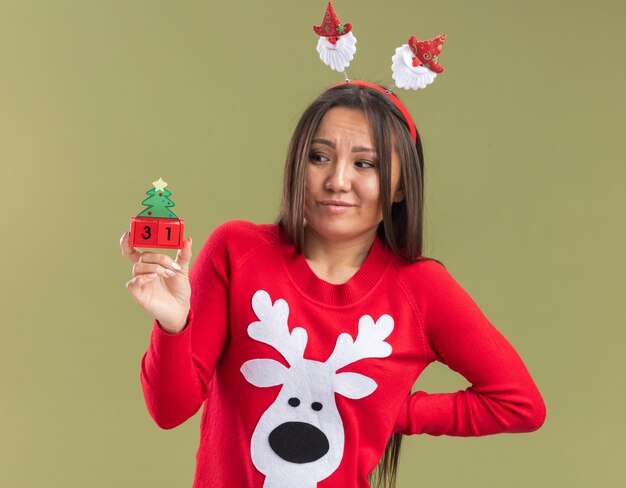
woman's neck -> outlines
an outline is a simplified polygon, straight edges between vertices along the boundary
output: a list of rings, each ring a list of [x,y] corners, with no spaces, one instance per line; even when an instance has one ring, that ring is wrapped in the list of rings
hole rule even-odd
[[[305,226],[304,254],[310,267],[319,278],[334,284],[342,284],[348,281],[359,269],[367,257],[376,236],[375,232],[370,235],[364,235],[354,239],[341,241],[328,241],[307,226]]]

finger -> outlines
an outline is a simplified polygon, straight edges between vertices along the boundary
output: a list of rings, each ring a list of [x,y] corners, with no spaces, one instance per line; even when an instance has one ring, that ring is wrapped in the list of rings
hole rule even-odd
[[[135,248],[130,245],[130,231],[125,231],[120,240],[120,244],[123,255],[133,263],[137,263],[141,258],[142,252]]]
[[[175,262],[180,266],[182,271],[188,272],[191,258],[192,256],[192,238],[188,236],[183,242],[182,248],[178,250]]]
[[[130,280],[126,283],[126,287],[130,292],[136,291],[140,289],[147,283],[155,279],[158,275],[155,273],[145,274],[139,275]]]
[[[151,274],[157,274],[166,278],[168,277],[175,276],[176,272],[159,264],[147,263],[142,262],[138,262],[133,265],[133,277],[140,275]]]
[[[145,263],[157,264],[165,268],[177,271],[181,271],[181,267],[169,256],[161,253],[149,252],[146,251],[142,253],[138,262]]]

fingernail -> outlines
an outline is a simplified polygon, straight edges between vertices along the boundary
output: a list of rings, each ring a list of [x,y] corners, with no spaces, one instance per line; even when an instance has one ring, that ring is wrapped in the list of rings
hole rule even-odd
[[[169,276],[174,276],[176,273],[174,271],[167,269],[165,269],[165,274]]]
[[[171,263],[171,267],[176,270],[180,270],[182,269],[180,265],[174,261]]]
[[[153,279],[157,277],[158,275],[155,273],[151,273],[146,275],[146,277],[149,279]]]

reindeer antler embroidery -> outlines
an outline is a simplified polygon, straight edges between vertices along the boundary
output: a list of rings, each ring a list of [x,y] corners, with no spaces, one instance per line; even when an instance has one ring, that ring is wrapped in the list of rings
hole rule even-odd
[[[248,328],[248,335],[255,340],[268,344],[278,351],[287,361],[291,365],[302,358],[308,339],[306,330],[300,327],[295,328],[289,334],[288,322],[289,308],[286,300],[278,299],[273,306],[268,292],[259,289],[252,298],[252,307],[260,321],[251,323]]]
[[[392,346],[384,341],[391,334],[394,324],[393,319],[388,315],[382,315],[375,324],[372,317],[368,315],[364,315],[359,320],[357,337],[354,341],[349,334],[343,333],[338,337],[335,348],[331,355],[325,363],[336,370],[353,363],[361,359],[370,358],[380,358],[389,356],[392,351]]]

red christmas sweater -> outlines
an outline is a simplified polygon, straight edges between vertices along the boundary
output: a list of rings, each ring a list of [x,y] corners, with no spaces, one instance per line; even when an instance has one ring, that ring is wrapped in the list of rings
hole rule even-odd
[[[392,433],[468,436],[535,431],[545,420],[545,404],[520,356],[443,266],[432,260],[409,264],[396,257],[377,237],[362,267],[347,283],[338,285],[320,280],[277,225],[233,221],[217,227],[199,252],[190,272],[192,292],[188,324],[179,334],[168,334],[155,320],[148,349],[142,359],[140,377],[147,408],[154,421],[164,429],[175,428],[203,407],[194,488],[230,486],[240,488],[358,488],[369,487],[367,476],[375,468]],[[439,361],[465,377],[472,385],[461,391],[446,393],[409,392],[419,375],[433,361]]]

